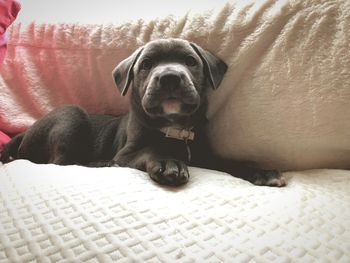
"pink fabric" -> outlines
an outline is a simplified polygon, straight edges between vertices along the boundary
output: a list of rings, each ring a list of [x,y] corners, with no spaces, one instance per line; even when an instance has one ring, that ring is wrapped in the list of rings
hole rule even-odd
[[[6,50],[6,45],[7,41],[5,32],[7,28],[15,19],[20,9],[20,5],[17,1],[13,0],[0,0],[0,65],[3,61],[5,56]]]
[[[5,134],[4,133],[0,131],[0,157],[3,150],[4,145],[5,145],[10,141],[10,137]]]
[[[92,113],[113,114],[118,115],[127,111],[128,105],[128,97],[122,97],[114,83],[111,72],[120,61],[130,55],[136,48],[144,43],[133,35],[127,36],[133,30],[137,30],[137,26],[88,25],[70,24],[31,24],[25,27],[16,23],[7,30],[9,42],[5,61],[0,70],[0,131],[13,135],[24,131],[35,121],[53,109],[64,104],[74,104],[82,106],[88,111]]]

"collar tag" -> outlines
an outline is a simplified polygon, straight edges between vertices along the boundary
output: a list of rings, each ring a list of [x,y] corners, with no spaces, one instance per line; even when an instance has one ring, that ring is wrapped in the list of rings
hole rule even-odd
[[[175,127],[164,127],[159,130],[165,134],[165,137],[172,138],[185,141],[192,140],[190,141],[194,140],[194,135],[195,135],[193,131],[191,131],[191,128],[187,129],[183,129]]]

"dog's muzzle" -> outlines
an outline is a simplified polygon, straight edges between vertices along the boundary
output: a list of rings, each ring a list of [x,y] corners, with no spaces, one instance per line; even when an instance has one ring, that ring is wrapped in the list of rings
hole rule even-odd
[[[154,71],[150,78],[150,80],[142,100],[142,105],[144,109],[149,115],[164,116],[179,116],[190,115],[198,109],[200,102],[200,97],[188,73],[180,67],[174,66],[159,69]]]

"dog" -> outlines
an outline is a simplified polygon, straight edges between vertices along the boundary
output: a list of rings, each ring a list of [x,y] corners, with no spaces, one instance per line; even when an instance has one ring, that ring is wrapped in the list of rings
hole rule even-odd
[[[162,185],[177,186],[185,184],[189,179],[188,165],[224,171],[257,185],[284,186],[287,180],[276,170],[263,170],[245,162],[220,159],[210,148],[205,130],[207,122],[206,115],[208,102],[207,95],[209,90],[218,88],[228,67],[221,59],[194,43],[179,39],[162,39],[149,42],[138,49],[127,58],[117,65],[112,74],[116,84],[123,96],[130,92],[130,111],[122,116],[114,116],[89,114],[79,106],[67,105],[54,110],[36,122],[25,132],[14,137],[6,146],[1,159],[5,163],[15,159],[27,159],[36,163],[52,163],[62,165],[76,164],[95,167],[114,166],[132,167],[147,172],[151,179]]]

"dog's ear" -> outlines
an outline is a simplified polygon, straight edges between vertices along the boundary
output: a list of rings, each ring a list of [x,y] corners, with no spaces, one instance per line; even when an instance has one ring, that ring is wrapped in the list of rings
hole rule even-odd
[[[136,63],[142,52],[143,48],[142,47],[138,49],[135,52],[127,58],[120,62],[114,70],[113,69],[112,75],[117,86],[120,91],[122,96],[125,96],[134,77],[133,68]]]
[[[208,78],[211,85],[213,89],[217,89],[222,81],[223,77],[226,72],[228,67],[227,66],[223,61],[208,51],[205,50],[199,46],[193,43],[190,43],[191,46],[197,54],[201,59],[204,65],[204,72]]]

